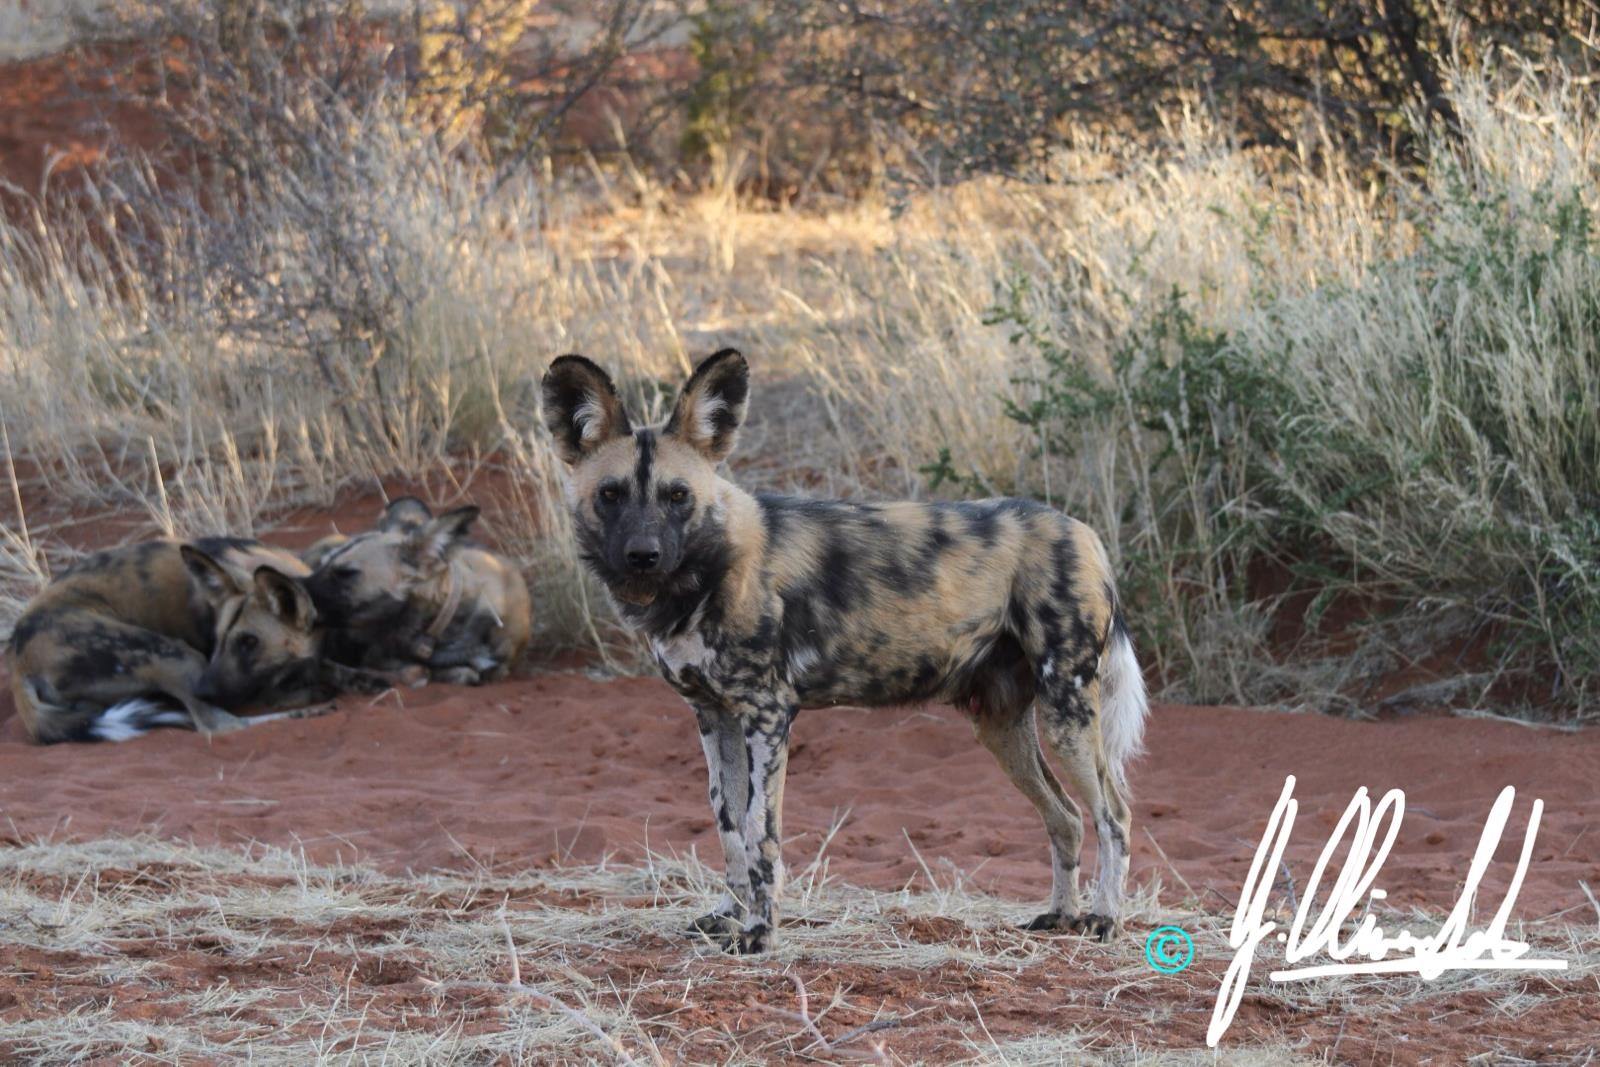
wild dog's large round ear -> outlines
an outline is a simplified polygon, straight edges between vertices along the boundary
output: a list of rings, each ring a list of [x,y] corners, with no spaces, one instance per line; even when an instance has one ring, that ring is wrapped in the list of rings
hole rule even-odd
[[[575,464],[595,449],[613,438],[631,433],[631,424],[610,376],[595,363],[579,355],[564,355],[553,361],[542,379],[543,418],[559,452],[567,464]]]
[[[473,505],[467,505],[444,514],[433,520],[414,534],[418,545],[421,558],[432,563],[443,560],[451,548],[465,540],[471,526],[480,515],[480,507]]]
[[[244,591],[231,573],[209,554],[191,544],[181,544],[179,549],[182,560],[192,580],[208,595],[215,598],[222,598],[239,595]]]
[[[309,632],[315,624],[316,614],[312,599],[304,584],[269,565],[262,565],[253,572],[254,594],[267,609],[286,625],[298,630]]]
[[[433,518],[433,513],[426,503],[414,496],[406,496],[391,501],[385,508],[379,517],[377,528],[385,532],[398,529],[420,528]]]
[[[721,462],[733,449],[739,428],[746,416],[748,405],[748,365],[741,353],[730,347],[715,353],[699,364],[680,393],[665,431],[688,443],[713,463]]]

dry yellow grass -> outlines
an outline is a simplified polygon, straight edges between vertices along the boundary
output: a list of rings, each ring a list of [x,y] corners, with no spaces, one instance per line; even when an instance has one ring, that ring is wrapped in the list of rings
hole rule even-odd
[[[1174,120],[1169,151],[1157,157],[1084,149],[1067,166],[1084,184],[1043,188],[990,179],[916,194],[783,210],[739,198],[737,158],[697,196],[673,195],[627,165],[561,177],[529,172],[501,185],[471,151],[409,128],[385,108],[317,117],[306,133],[311,173],[283,170],[218,218],[162,192],[137,165],[104,177],[85,205],[0,228],[0,416],[15,446],[47,466],[53,496],[92,507],[145,508],[162,531],[255,531],[292,503],[328,503],[353,483],[492,456],[522,489],[521,514],[504,524],[533,578],[547,645],[621,645],[573,559],[553,456],[537,426],[536,382],[549,357],[578,350],[615,369],[635,405],[655,415],[695,358],[728,343],[746,349],[757,375],[754,412],[736,467],[746,482],[835,493],[924,495],[939,454],[976,489],[1042,495],[1104,530],[1140,601],[1145,648],[1175,697],[1326,705],[1368,674],[1426,651],[1375,639],[1374,654],[1285,673],[1266,644],[1276,601],[1246,596],[1241,573],[1252,560],[1332,547],[1330,581],[1411,604],[1437,600],[1432,617],[1507,628],[1511,652],[1482,676],[1491,682],[1526,659],[1582,695],[1596,654],[1585,620],[1598,602],[1584,515],[1591,483],[1574,480],[1574,457],[1595,444],[1600,378],[1592,345],[1568,326],[1587,316],[1596,258],[1586,229],[1544,269],[1554,204],[1592,211],[1600,145],[1585,88],[1511,73],[1460,75],[1454,95],[1467,132],[1459,144],[1439,141],[1427,179],[1378,187],[1333,166],[1319,171],[1251,156],[1198,116]],[[1193,354],[1155,334],[1175,287],[1205,336],[1228,337],[1228,355],[1286,389],[1301,423],[1277,426],[1273,410],[1201,408],[1196,438],[1174,431],[1193,415],[1180,395],[1169,412],[1135,411],[1127,375],[1182,365]],[[1041,342],[1122,397],[1092,417],[1056,418]],[[1455,256],[1489,256],[1509,244],[1511,272],[1539,269],[1534,306],[1520,283],[1464,283]],[[10,614],[44,571],[7,542],[1,561]],[[1289,465],[1269,441],[1229,428],[1268,426],[1281,439],[1332,442]],[[1038,402],[1051,418],[1032,428],[1006,414]],[[1035,342],[1016,344],[1017,315],[1028,320]]]
[[[1600,948],[1594,927],[1548,923],[1520,932],[1574,969],[1533,982],[1502,971],[1425,982],[1409,979],[1326,979],[1308,987],[1260,987],[1253,1025],[1240,1020],[1219,1053],[1200,1052],[1195,1022],[1208,1014],[1227,957],[1224,917],[1196,901],[1167,906],[1155,884],[1143,887],[1133,901],[1131,936],[1109,946],[1025,935],[1010,927],[1017,908],[972,891],[954,871],[931,875],[901,892],[869,891],[835,881],[821,855],[796,877],[785,942],[772,957],[740,960],[679,936],[717,879],[692,857],[654,857],[647,865],[395,876],[360,866],[318,867],[298,852],[257,845],[241,851],[199,848],[143,838],[9,845],[0,855],[0,1054],[34,1063],[183,1062],[245,1056],[262,1063],[693,1062],[910,1062],[1167,1064],[1201,1062],[1245,1065],[1325,1062],[1330,1040],[1358,1059],[1404,1032],[1429,1041],[1469,1024],[1490,1034],[1506,1023],[1502,1051],[1515,1056],[1537,1046],[1509,1025],[1532,1010],[1573,1005],[1592,995]],[[1140,931],[1157,923],[1180,923],[1196,936],[1196,963],[1181,976],[1156,975],[1143,961]]]

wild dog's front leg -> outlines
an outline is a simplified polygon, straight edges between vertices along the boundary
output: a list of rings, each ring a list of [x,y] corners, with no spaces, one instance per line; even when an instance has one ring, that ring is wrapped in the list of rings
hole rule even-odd
[[[696,919],[692,925],[692,932],[712,937],[723,943],[731,943],[741,931],[750,905],[748,863],[743,834],[743,825],[749,802],[749,767],[741,719],[715,708],[706,706],[696,708],[697,721],[708,768],[710,803],[724,853],[726,889],[722,899],[711,912]]]
[[[742,953],[764,952],[775,943],[777,922],[776,899],[783,881],[781,811],[787,764],[789,729],[799,705],[793,692],[780,692],[741,709],[749,764],[749,799],[744,829],[750,885],[750,907],[745,926],[732,950]]]

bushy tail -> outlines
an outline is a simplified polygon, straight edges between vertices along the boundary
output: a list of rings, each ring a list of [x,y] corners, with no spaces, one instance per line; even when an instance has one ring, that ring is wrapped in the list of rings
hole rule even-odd
[[[88,725],[86,740],[120,742],[140,736],[159,726],[189,726],[192,720],[186,711],[169,707],[152,700],[140,698],[120,702],[102,711]]]
[[[1129,795],[1126,774],[1126,764],[1143,751],[1143,738],[1148,709],[1146,689],[1126,622],[1119,611],[1114,615],[1111,635],[1102,658],[1101,677],[1101,724],[1102,742],[1112,777],[1125,798]]]
[[[190,716],[185,712],[148,699],[130,699],[100,710],[88,711],[59,706],[49,698],[48,689],[38,678],[13,676],[14,701],[23,725],[30,738],[40,744],[74,741],[124,741],[141,735],[158,726],[190,726]]]

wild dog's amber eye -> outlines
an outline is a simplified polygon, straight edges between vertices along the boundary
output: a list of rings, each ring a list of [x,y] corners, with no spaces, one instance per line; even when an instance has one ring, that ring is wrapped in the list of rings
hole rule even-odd
[[[689,498],[689,494],[687,490],[683,488],[676,488],[671,491],[669,499],[673,504],[681,504],[686,502]]]
[[[601,489],[599,495],[604,502],[611,503],[617,502],[620,497],[620,492],[615,486],[606,486]]]

